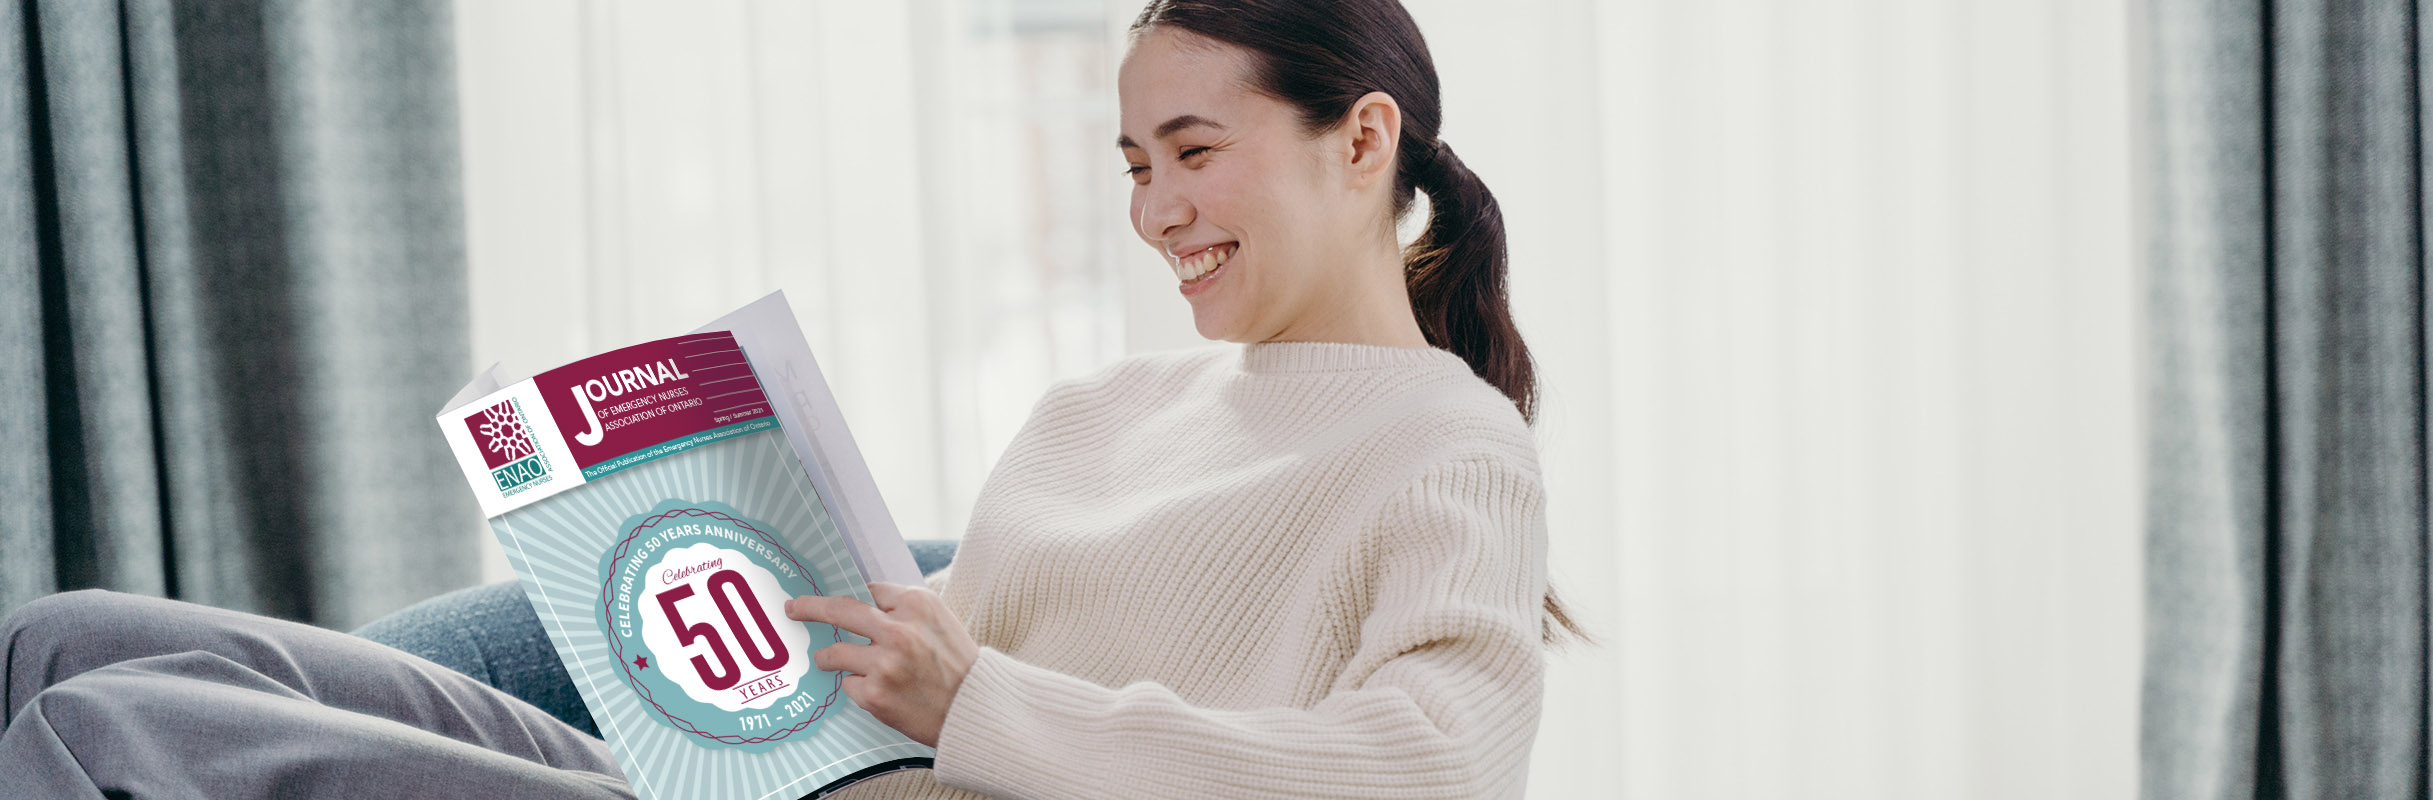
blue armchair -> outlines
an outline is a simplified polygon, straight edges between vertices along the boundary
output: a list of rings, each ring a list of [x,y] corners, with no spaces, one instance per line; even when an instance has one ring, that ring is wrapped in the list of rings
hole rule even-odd
[[[545,710],[569,724],[596,737],[599,731],[518,583],[509,581],[456,591],[418,603],[363,626],[353,633],[397,648],[467,674]],[[932,574],[950,563],[957,543],[951,540],[916,540],[908,543],[923,575]]]

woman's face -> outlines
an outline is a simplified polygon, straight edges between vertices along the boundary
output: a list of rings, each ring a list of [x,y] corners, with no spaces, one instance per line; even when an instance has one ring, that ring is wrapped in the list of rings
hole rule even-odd
[[[1351,245],[1363,219],[1380,214],[1347,190],[1340,164],[1329,158],[1330,137],[1305,138],[1295,108],[1248,87],[1249,52],[1184,32],[1154,28],[1136,41],[1119,72],[1121,148],[1134,182],[1129,209],[1137,235],[1160,253],[1192,307],[1197,331],[1206,338],[1246,342],[1292,337],[1295,329],[1310,327],[1313,313],[1326,313],[1328,299],[1349,292]]]

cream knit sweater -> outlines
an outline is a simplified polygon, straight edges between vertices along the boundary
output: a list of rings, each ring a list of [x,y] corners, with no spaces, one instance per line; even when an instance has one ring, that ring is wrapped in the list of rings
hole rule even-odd
[[[1261,343],[1140,356],[1048,391],[984,485],[950,575],[932,582],[983,647],[946,716],[934,770],[896,773],[847,788],[842,798],[1011,798],[1514,797],[1521,794],[1541,703],[1541,598],[1546,588],[1543,492],[1531,433],[1509,401],[1445,350],[1324,343]]]

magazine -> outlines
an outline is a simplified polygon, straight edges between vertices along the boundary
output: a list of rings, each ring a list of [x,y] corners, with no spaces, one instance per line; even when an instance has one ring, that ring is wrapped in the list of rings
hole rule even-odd
[[[935,752],[874,719],[841,691],[841,673],[816,669],[810,653],[831,643],[868,643],[848,630],[786,618],[783,603],[798,595],[852,596],[870,603],[870,580],[919,585],[922,577],[886,510],[782,293],[773,294],[689,334],[618,348],[503,386],[494,366],[449,402],[437,421],[537,614],[637,797],[730,800],[815,797],[886,771],[930,766]]]

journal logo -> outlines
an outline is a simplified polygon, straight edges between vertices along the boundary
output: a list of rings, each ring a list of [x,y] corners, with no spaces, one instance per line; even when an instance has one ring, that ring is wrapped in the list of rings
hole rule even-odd
[[[502,496],[511,496],[546,480],[550,472],[548,459],[539,449],[518,402],[511,397],[464,419]]]

